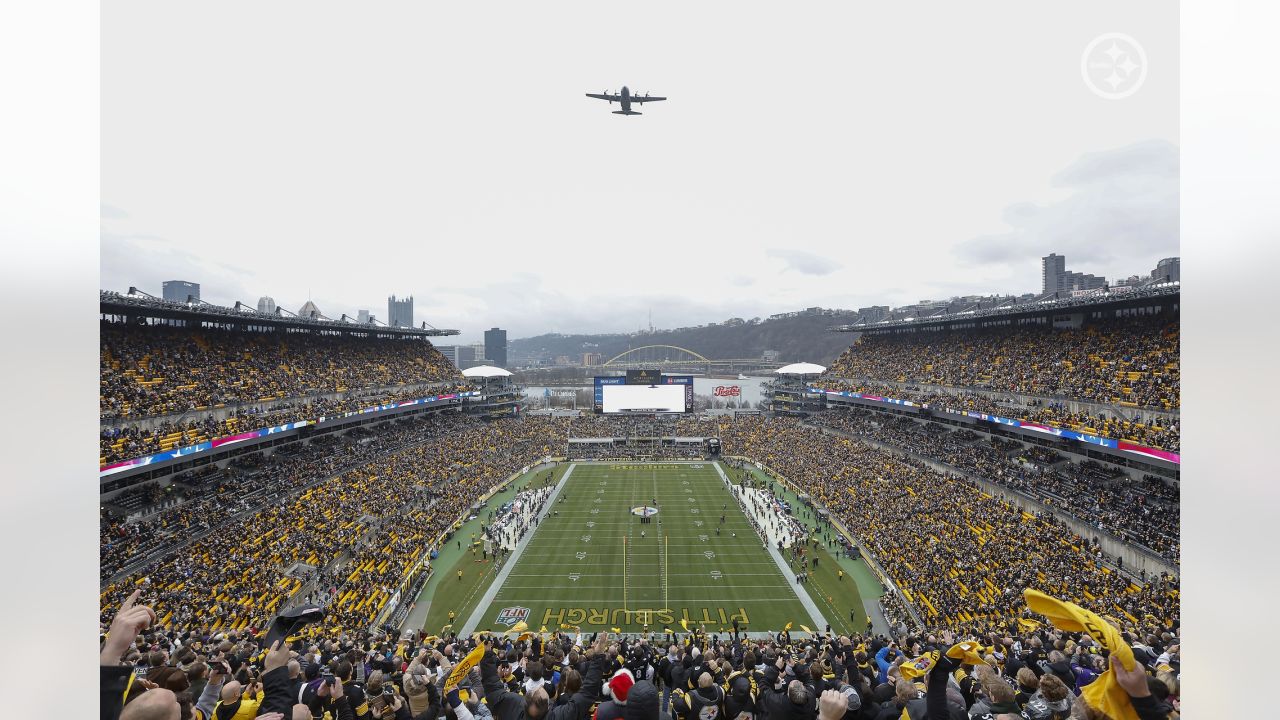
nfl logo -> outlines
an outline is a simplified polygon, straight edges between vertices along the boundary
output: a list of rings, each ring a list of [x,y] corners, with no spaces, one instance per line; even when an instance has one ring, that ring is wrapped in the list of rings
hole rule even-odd
[[[525,607],[508,607],[500,610],[496,618],[496,622],[510,627],[518,622],[527,620],[530,613],[530,609]]]

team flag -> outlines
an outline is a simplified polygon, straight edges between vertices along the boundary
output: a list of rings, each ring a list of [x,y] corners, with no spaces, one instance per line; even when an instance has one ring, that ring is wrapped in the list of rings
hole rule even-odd
[[[976,666],[984,662],[979,652],[983,648],[979,643],[972,641],[964,641],[954,645],[947,651],[946,655],[950,658],[959,660],[964,664],[972,665]]]
[[[939,656],[938,651],[930,651],[918,657],[902,663],[899,668],[899,672],[905,679],[909,680],[926,675],[931,670],[938,660]]]
[[[470,671],[473,668],[478,664],[484,655],[486,648],[484,644],[480,644],[453,668],[447,678],[443,687],[443,692],[447,694],[457,687]]]
[[[1024,590],[1024,597],[1030,610],[1046,616],[1054,627],[1070,632],[1085,632],[1111,654],[1111,662],[1118,662],[1128,670],[1132,670],[1136,663],[1132,649],[1123,639],[1117,629],[1098,615],[1075,604],[1060,600],[1029,588]],[[1139,720],[1126,691],[1119,685],[1114,668],[1110,668],[1094,681],[1083,688],[1082,695],[1090,706],[1117,720]]]

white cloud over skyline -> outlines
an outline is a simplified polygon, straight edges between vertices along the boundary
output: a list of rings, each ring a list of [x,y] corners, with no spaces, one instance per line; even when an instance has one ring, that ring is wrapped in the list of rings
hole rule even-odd
[[[1177,253],[1177,7],[1153,1],[1120,6],[1094,1],[1054,9],[1007,0],[985,15],[939,3],[926,24],[909,8],[825,4],[788,15],[660,3],[641,13],[589,3],[569,3],[557,19],[540,8],[513,5],[497,19],[478,8],[393,3],[381,8],[322,8],[299,2],[196,7],[143,1],[103,7],[102,287],[122,291],[132,284],[155,294],[166,279],[200,281],[205,299],[225,305],[269,295],[291,310],[311,298],[331,317],[365,308],[385,318],[387,295],[414,295],[416,321],[461,329],[466,341],[497,325],[517,338],[548,332],[630,331],[647,324],[672,327],[821,306],[895,305],[956,294],[1036,291],[1041,254],[1065,253],[1070,268],[1115,278],[1149,271],[1158,258]],[[1119,26],[1144,43],[1153,66],[1143,90],[1121,102],[1091,94],[1078,76],[1079,54],[1090,39]],[[671,98],[625,118],[582,94],[623,85]],[[909,47],[889,28],[912,27]]]

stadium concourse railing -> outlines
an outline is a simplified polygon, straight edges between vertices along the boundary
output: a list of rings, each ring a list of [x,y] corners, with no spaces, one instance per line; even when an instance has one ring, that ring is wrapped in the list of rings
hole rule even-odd
[[[856,536],[828,510],[828,521],[852,546],[856,547],[865,564],[871,569],[883,587],[892,591],[901,601],[917,627],[925,627],[916,605],[904,596],[887,574],[874,556],[867,552],[862,541]],[[747,456],[724,456],[724,458],[749,463],[754,467],[780,483],[801,498],[808,498],[808,502],[815,507],[820,506],[810,495],[791,482],[782,474],[762,463]]]
[[[1157,448],[1139,445],[1126,440],[1104,437],[1029,421],[1003,417],[974,411],[949,408],[868,393],[827,389],[820,386],[810,386],[809,391],[813,393],[821,393],[829,399],[833,397],[859,399],[876,403],[943,412],[1036,432],[1066,440],[1076,440],[1096,446],[1167,463],[1175,467],[1180,467],[1180,454]]]

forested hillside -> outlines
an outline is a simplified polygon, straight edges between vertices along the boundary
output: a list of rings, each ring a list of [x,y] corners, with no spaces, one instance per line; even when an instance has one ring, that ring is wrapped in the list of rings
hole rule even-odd
[[[829,332],[831,327],[852,322],[856,313],[824,310],[809,310],[774,319],[756,320],[734,319],[726,322],[704,326],[630,334],[580,335],[551,334],[510,340],[509,352],[512,357],[542,357],[551,359],[563,355],[579,361],[585,352],[599,353],[607,360],[629,349],[649,345],[671,345],[695,351],[711,359],[760,358],[766,350],[778,350],[782,362],[804,361],[827,365],[849,346],[851,339],[849,334]]]

